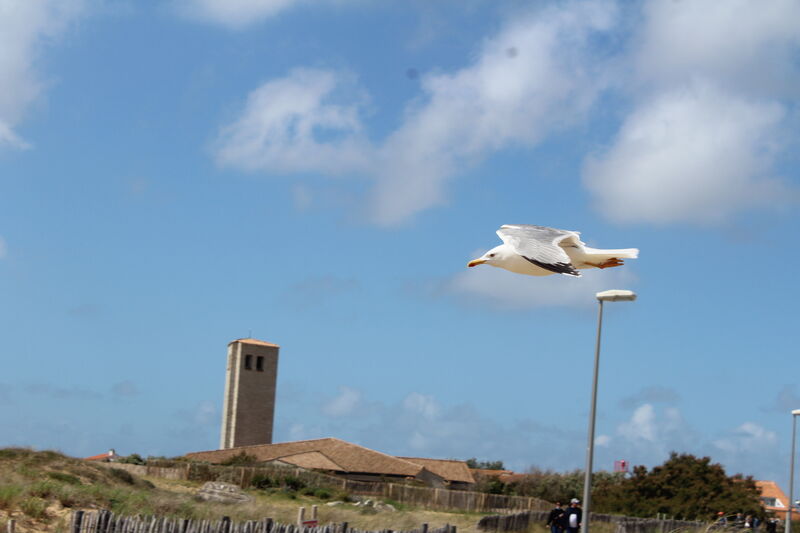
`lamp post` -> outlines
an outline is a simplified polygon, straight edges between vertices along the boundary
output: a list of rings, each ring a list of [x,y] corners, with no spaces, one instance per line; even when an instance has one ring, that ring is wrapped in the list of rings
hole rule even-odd
[[[786,521],[785,532],[787,533],[791,533],[792,525],[792,509],[794,502],[793,486],[794,484],[794,466],[795,452],[796,430],[796,420],[800,413],[800,409],[796,409],[791,412],[792,416],[792,439],[790,463],[789,492],[788,498],[789,500],[789,504]]]
[[[587,446],[583,500],[583,512],[582,521],[583,533],[590,533],[591,479],[593,462],[597,391],[602,324],[604,302],[627,301],[634,301],[637,297],[633,291],[625,290],[607,290],[596,294],[599,306],[596,346],[594,364],[593,380],[589,419],[588,440]]]

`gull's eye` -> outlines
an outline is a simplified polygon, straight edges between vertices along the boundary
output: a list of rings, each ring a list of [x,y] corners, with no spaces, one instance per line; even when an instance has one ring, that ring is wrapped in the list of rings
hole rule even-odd
[[[493,253],[492,253],[487,256],[491,258],[495,256],[495,254]]]

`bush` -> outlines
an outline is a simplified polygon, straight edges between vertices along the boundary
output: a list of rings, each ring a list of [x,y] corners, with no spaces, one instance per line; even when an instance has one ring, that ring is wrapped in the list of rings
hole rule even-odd
[[[9,509],[14,506],[18,498],[22,492],[22,488],[15,485],[2,485],[0,488],[0,508],[5,509]]]
[[[130,464],[141,465],[145,464],[145,460],[138,454],[134,453],[124,457],[120,458],[118,462],[126,464]]]
[[[257,474],[253,476],[251,482],[251,486],[256,489],[263,490],[273,487],[275,484],[273,480],[269,476],[262,474]]]
[[[305,482],[298,478],[293,476],[284,476],[282,481],[282,485],[287,488],[294,491],[298,491],[306,486]]]
[[[48,477],[54,480],[59,481],[71,485],[81,485],[80,479],[76,476],[69,474],[61,472],[48,472]]]
[[[318,498],[323,500],[327,500],[331,499],[332,493],[329,489],[323,488],[317,488],[314,492],[314,496]]]
[[[111,476],[120,481],[127,484],[132,485],[136,482],[132,474],[125,470],[116,468],[110,468],[109,472]]]
[[[44,518],[46,515],[47,502],[41,498],[37,497],[29,497],[21,502],[20,507],[24,514],[35,519]]]
[[[42,481],[32,484],[27,491],[30,496],[47,499],[56,495],[58,491],[58,487],[55,483],[48,481]]]

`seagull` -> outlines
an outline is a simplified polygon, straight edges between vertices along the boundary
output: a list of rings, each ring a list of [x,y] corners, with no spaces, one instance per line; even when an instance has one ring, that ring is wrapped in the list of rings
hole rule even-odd
[[[596,249],[588,247],[581,241],[579,232],[534,225],[503,225],[496,233],[504,243],[487,252],[482,256],[469,262],[468,267],[484,264],[505,269],[515,273],[537,276],[544,276],[556,273],[579,277],[578,269],[597,268],[602,269],[621,266],[624,258],[638,258],[638,249]]]

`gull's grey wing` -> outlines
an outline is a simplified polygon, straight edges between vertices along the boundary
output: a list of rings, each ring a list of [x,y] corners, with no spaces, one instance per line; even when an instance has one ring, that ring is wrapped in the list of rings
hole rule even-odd
[[[502,241],[513,248],[515,252],[530,262],[549,271],[576,276],[580,276],[580,274],[571,263],[570,259],[562,247],[561,243],[567,244],[567,240],[573,245],[582,245],[577,232],[556,229],[542,226],[528,225],[504,225],[496,232]]]

